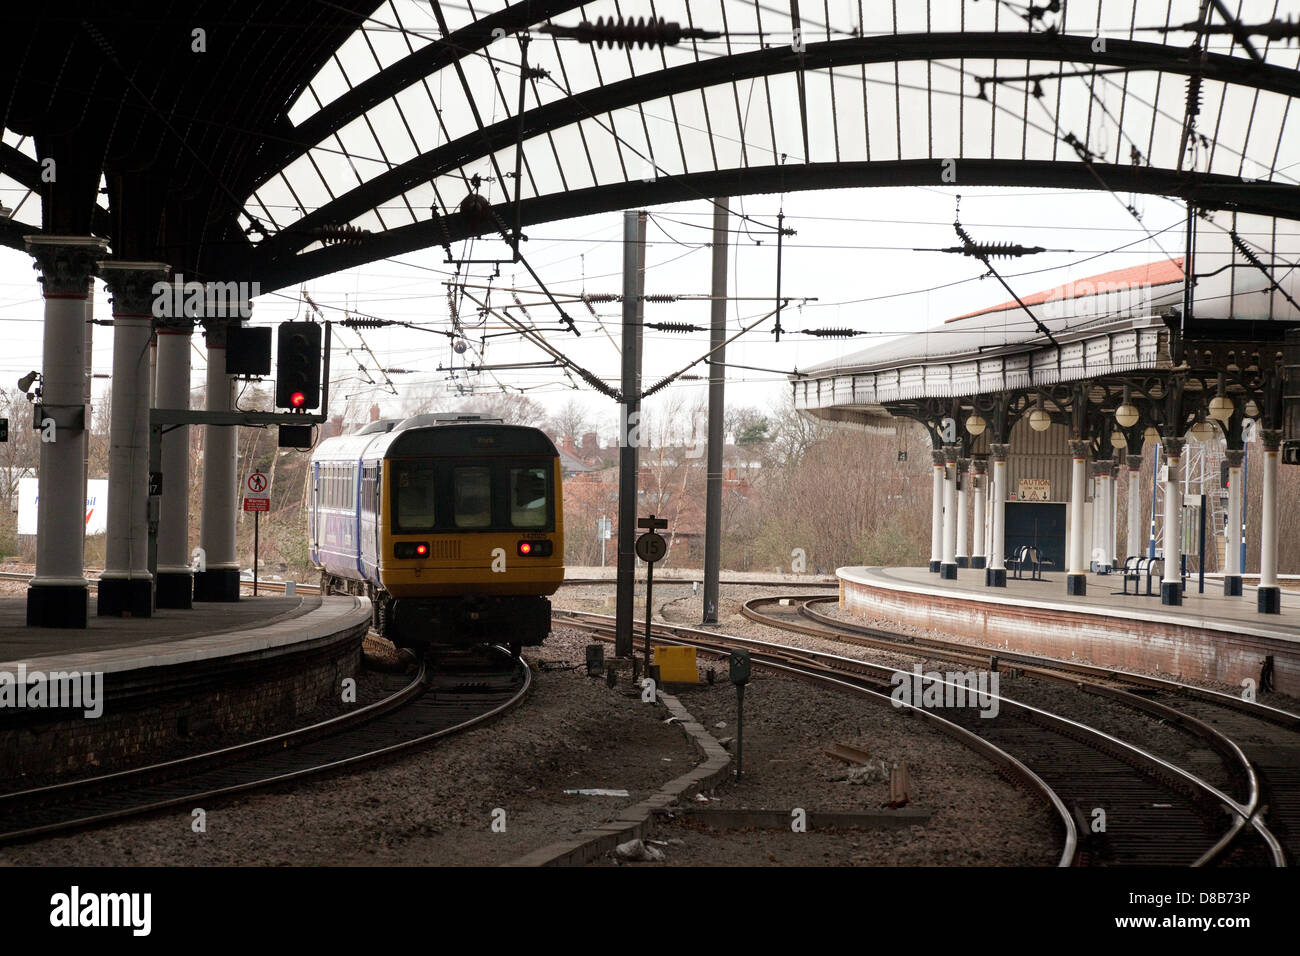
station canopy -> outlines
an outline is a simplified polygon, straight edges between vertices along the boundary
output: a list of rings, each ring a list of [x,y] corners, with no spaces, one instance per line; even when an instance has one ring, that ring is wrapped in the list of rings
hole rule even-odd
[[[237,39],[259,52],[233,59],[209,43],[208,62],[226,75],[203,78],[204,98],[185,100],[196,66],[174,76],[174,107],[156,131],[155,148],[192,129],[211,135],[201,167],[220,180],[207,213],[231,270],[260,277],[266,288],[282,287],[381,258],[482,236],[497,239],[534,224],[630,207],[715,196],[858,186],[1028,186],[1158,194],[1186,199],[1200,209],[1300,220],[1300,54],[1274,0],[1045,0],[1039,4],[1002,0],[725,0],[586,3],[397,0],[351,5],[293,0],[254,7]],[[130,72],[135,49],[143,70],[180,69],[123,34],[164,28],[111,23],[92,6],[87,11],[105,42],[81,47],[78,74]],[[1,169],[8,189],[31,186],[36,155],[29,131],[6,129]],[[9,68],[59,81],[59,61],[26,60]],[[141,97],[163,96],[168,74],[131,81]],[[155,13],[191,27],[209,13],[225,24],[214,3],[192,14]],[[234,110],[253,88],[262,91],[256,112]],[[119,125],[135,114],[137,95],[129,90]],[[105,169],[110,204],[117,180]],[[13,218],[34,215],[31,200]],[[301,20],[304,37],[286,28]]]

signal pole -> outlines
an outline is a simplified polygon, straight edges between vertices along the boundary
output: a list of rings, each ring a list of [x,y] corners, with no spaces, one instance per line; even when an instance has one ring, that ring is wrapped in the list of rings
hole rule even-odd
[[[635,550],[638,477],[638,458],[641,376],[641,331],[646,215],[644,211],[626,211],[624,220],[623,332],[622,339],[622,419],[620,432],[616,615],[616,656],[630,658],[633,652],[633,617],[636,555]]]
[[[703,610],[702,624],[716,624],[719,599],[719,585],[721,550],[723,444],[724,440],[726,307],[727,261],[729,209],[727,197],[715,200],[713,225],[710,380],[709,389]]]

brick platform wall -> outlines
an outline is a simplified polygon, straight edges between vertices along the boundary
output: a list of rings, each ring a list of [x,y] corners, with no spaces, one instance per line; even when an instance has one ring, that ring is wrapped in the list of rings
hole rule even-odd
[[[269,734],[314,711],[340,702],[342,679],[357,676],[361,659],[361,642],[368,628],[364,623],[323,641],[266,659],[252,654],[105,676],[103,715],[93,719],[48,711],[7,709],[0,720],[0,765],[5,771],[4,790],[22,788],[24,775],[45,779],[67,775],[83,775],[147,763],[182,751],[195,752],[226,734]]]
[[[1004,605],[966,598],[929,595],[841,580],[841,606],[850,612],[868,617],[888,619],[1023,652],[1078,660],[1119,669],[1153,671],[1190,678],[1213,680],[1238,688],[1246,677],[1258,682],[1265,655],[1274,655],[1274,689],[1300,697],[1300,644],[1181,625],[1041,608],[1026,604]]]

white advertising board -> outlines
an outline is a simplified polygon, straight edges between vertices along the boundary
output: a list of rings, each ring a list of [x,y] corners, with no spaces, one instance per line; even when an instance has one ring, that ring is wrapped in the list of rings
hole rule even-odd
[[[108,479],[92,479],[88,482],[86,506],[86,535],[92,535],[106,533]],[[34,477],[20,479],[19,485],[19,500],[17,532],[21,535],[37,535],[38,518],[38,479]]]

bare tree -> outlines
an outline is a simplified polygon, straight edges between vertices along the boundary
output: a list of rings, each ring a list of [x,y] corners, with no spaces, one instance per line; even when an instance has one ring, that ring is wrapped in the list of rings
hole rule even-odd
[[[570,398],[549,420],[547,427],[555,438],[562,439],[567,436],[579,440],[584,433],[594,430],[594,420],[588,406],[578,398]]]
[[[36,476],[39,462],[39,433],[32,428],[32,408],[24,393],[16,390],[0,389],[0,418],[8,419],[9,441],[0,444],[0,556],[17,552],[16,516],[18,488],[21,479]]]

